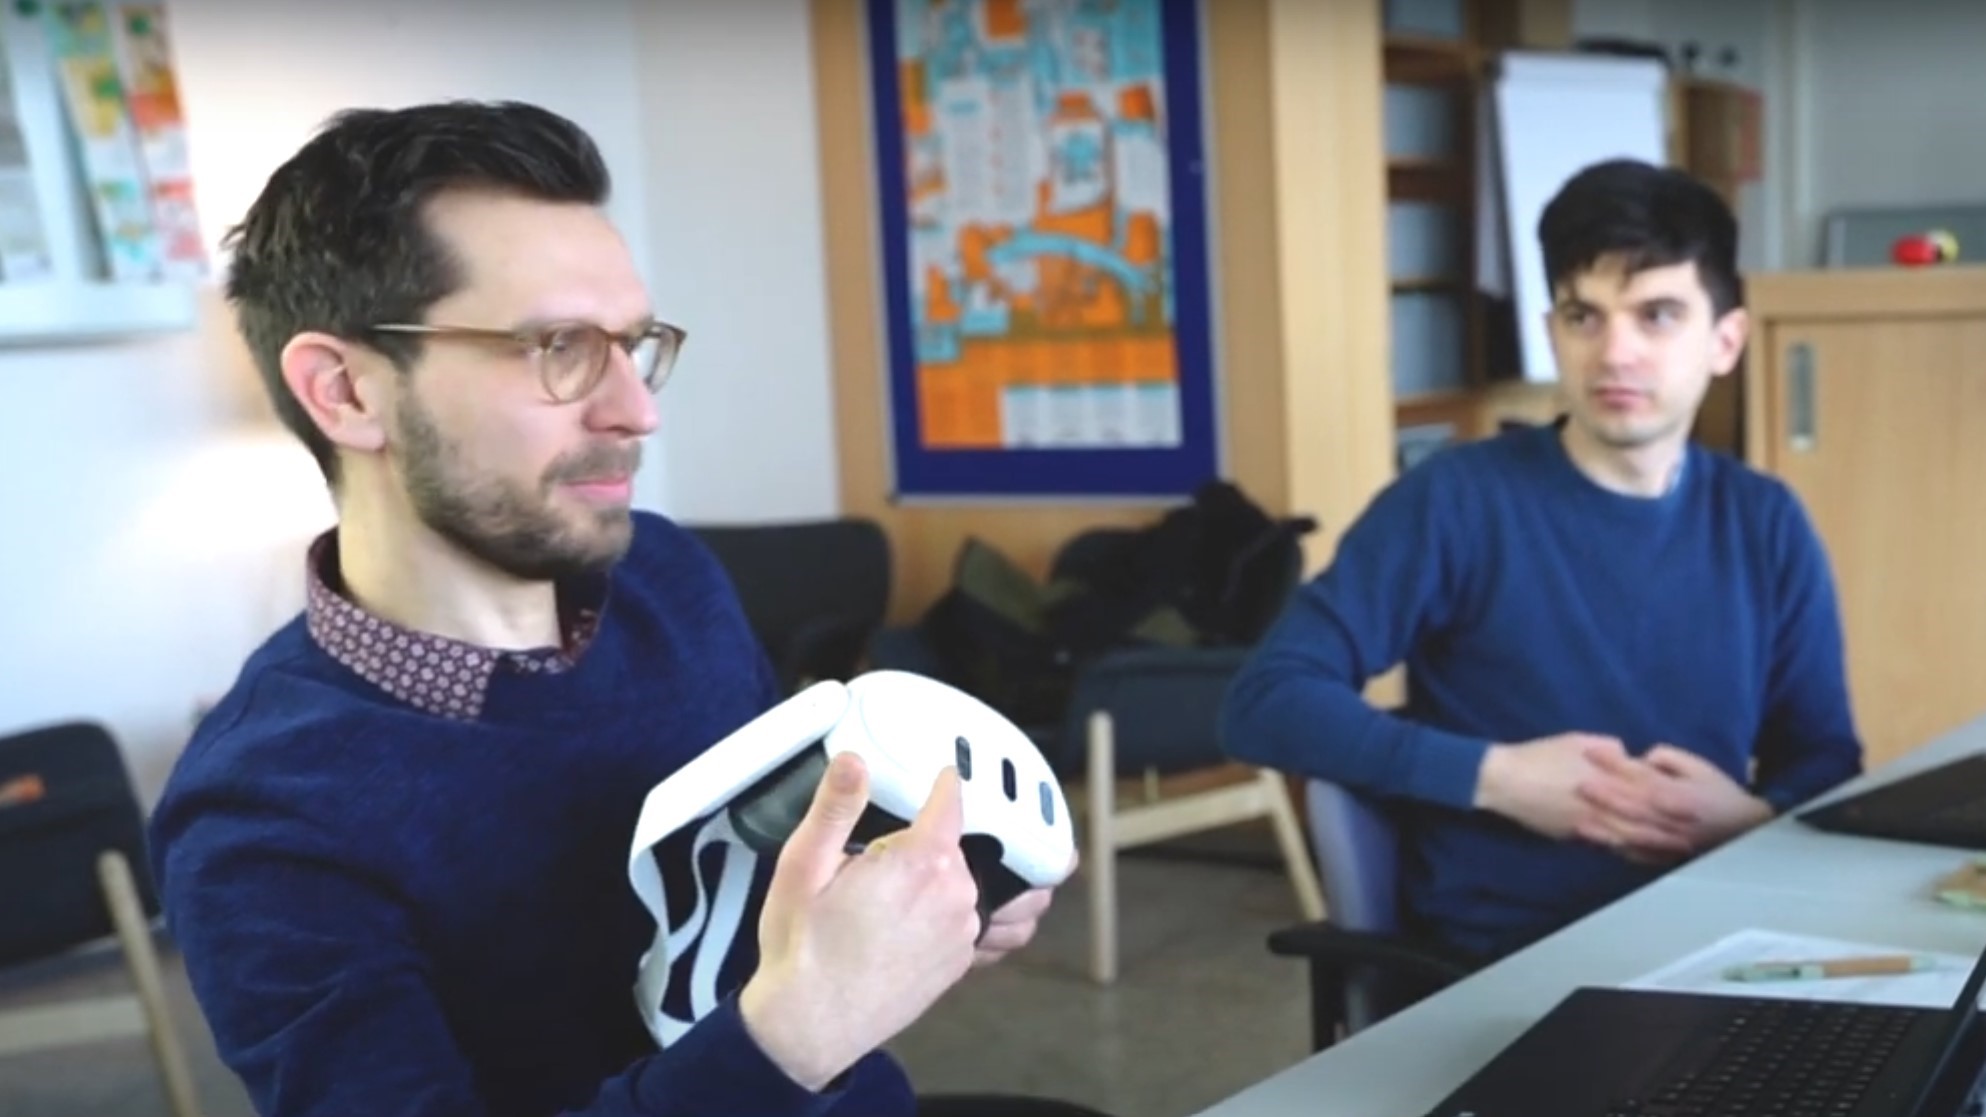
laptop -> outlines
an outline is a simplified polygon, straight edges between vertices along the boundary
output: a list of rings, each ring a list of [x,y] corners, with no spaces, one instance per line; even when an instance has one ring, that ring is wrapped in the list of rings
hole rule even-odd
[[[1605,988],[1578,988],[1435,1108],[1427,1117],[1956,1117],[1967,1112],[1986,1061],[1986,1028],[1978,1004],[1986,977],[1986,951],[1982,953],[1960,995],[1948,1009]]]
[[[1986,848],[1986,753],[1978,753],[1798,812],[1795,817],[1817,830],[1978,850]]]

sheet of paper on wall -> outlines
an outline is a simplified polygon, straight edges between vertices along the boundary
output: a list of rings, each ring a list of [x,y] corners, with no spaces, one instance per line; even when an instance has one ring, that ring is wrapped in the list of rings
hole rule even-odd
[[[54,272],[44,217],[38,198],[28,146],[19,117],[12,69],[8,60],[9,40],[5,23],[0,23],[0,283],[21,283],[47,280]]]
[[[1639,58],[1509,50],[1498,56],[1492,93],[1495,140],[1486,148],[1493,152],[1502,233],[1517,324],[1519,355],[1524,380],[1545,383],[1557,381],[1557,372],[1545,323],[1551,299],[1537,238],[1537,224],[1548,202],[1577,171],[1603,160],[1625,157],[1658,164],[1667,163],[1668,72],[1658,60]]]
[[[1626,988],[1788,999],[1824,1000],[1948,1009],[1960,995],[1977,958],[1973,956],[1904,950],[1892,945],[1865,943],[1755,929],[1735,933],[1622,985]],[[1727,973],[1734,968],[1773,962],[1822,961],[1903,955],[1925,960],[1931,967],[1917,972],[1876,976],[1764,981],[1733,980]]]
[[[161,258],[151,210],[150,192],[134,127],[131,122],[118,63],[110,14],[103,3],[87,1],[47,6],[45,28],[56,59],[69,126],[80,149],[105,267],[110,279],[121,281],[155,279],[161,274]]]
[[[168,34],[167,14],[163,3],[136,3],[127,0],[114,5],[116,57],[130,119],[141,153],[163,274],[170,278],[198,278],[205,273],[205,254],[197,218],[184,115],[181,108]]]

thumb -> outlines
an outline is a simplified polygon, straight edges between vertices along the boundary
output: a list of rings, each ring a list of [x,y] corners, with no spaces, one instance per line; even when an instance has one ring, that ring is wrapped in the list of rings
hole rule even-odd
[[[800,895],[812,896],[823,890],[845,860],[847,843],[868,802],[867,770],[860,757],[850,752],[833,756],[819,783],[809,808],[781,848],[774,889],[798,890]]]
[[[956,846],[963,836],[963,809],[960,779],[956,767],[948,766],[941,770],[911,829],[922,840],[946,846]]]

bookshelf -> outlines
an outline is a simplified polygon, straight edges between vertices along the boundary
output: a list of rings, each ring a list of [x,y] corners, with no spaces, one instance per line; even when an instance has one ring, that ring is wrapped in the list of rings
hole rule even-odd
[[[1477,289],[1478,192],[1484,159],[1479,147],[1479,118],[1496,52],[1507,48],[1560,49],[1571,46],[1570,0],[1379,0],[1382,6],[1388,255],[1387,268],[1395,426],[1402,466],[1444,443],[1492,434],[1501,420],[1549,418],[1553,399],[1550,386],[1511,382],[1504,367],[1511,343],[1499,337],[1497,310]]]

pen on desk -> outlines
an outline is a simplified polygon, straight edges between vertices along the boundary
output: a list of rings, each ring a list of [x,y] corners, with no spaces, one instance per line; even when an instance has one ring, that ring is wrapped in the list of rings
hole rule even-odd
[[[1891,955],[1806,961],[1767,961],[1732,967],[1725,971],[1726,980],[1755,982],[1770,981],[1787,981],[1909,974],[1935,969],[1936,963],[1931,959],[1908,955]]]

